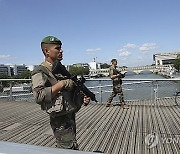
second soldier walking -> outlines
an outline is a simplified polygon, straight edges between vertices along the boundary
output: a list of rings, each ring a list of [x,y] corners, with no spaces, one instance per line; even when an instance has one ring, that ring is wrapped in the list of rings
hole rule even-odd
[[[114,97],[118,94],[119,98],[119,101],[118,106],[119,104],[122,108],[127,109],[129,108],[127,104],[125,104],[124,97],[122,89],[122,81],[121,79],[125,77],[125,75],[120,73],[117,69],[117,61],[116,59],[112,59],[111,62],[112,65],[111,66],[109,69],[109,75],[113,82],[113,91],[108,99],[106,106],[107,107],[108,107],[112,106],[112,101]]]

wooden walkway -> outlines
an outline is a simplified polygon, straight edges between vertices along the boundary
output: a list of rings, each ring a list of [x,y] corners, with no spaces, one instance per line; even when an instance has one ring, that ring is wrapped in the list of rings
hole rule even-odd
[[[109,154],[118,154],[122,153],[133,154],[140,154],[163,153],[161,154],[170,153],[180,153],[180,106],[175,105],[174,98],[159,99],[156,103],[149,101],[131,101],[127,102],[130,106],[129,110],[120,108],[119,106],[115,106],[108,108],[103,105],[99,105],[91,104],[87,107],[83,107],[78,113],[76,118],[77,120],[77,139],[80,146],[80,150],[85,151],[92,151],[99,150]],[[14,102],[0,101],[0,141],[5,141],[51,147],[55,147],[55,141],[50,128],[48,115],[44,112],[40,110],[40,106],[32,102]]]

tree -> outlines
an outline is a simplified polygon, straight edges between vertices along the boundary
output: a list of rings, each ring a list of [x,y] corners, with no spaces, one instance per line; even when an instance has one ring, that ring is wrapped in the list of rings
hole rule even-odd
[[[104,63],[100,65],[101,67],[101,69],[105,69],[110,67],[112,65],[106,64],[108,63]]]
[[[8,79],[10,77],[8,75],[0,73],[0,79]]]
[[[71,66],[69,67],[69,71],[71,74],[80,75],[88,75],[89,73],[89,68],[87,67],[79,67]]]
[[[175,60],[173,64],[174,64],[175,69],[179,72],[180,72],[180,53]]]
[[[29,70],[26,71],[18,75],[14,76],[14,78],[19,79],[30,79],[31,77],[31,71]]]
[[[30,79],[31,77],[31,72],[32,71],[28,70],[27,71],[22,73],[21,75],[20,73],[20,78],[25,79]]]
[[[7,87],[8,85],[8,81],[2,81],[1,80],[0,85],[1,92],[3,87]],[[5,74],[0,73],[0,79],[9,79],[9,76]]]
[[[12,78],[17,79],[30,79],[31,77],[31,71],[29,70],[26,71],[18,75],[13,76]],[[13,85],[20,84],[24,82],[26,83],[30,83],[30,81],[17,81],[13,82]]]

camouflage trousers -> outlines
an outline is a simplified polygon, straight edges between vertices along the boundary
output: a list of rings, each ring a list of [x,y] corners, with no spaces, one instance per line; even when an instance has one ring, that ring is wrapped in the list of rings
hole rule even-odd
[[[117,86],[113,85],[113,91],[108,99],[107,103],[110,104],[115,96],[118,94],[120,103],[124,102],[124,97],[121,85],[115,85]]]
[[[50,117],[50,124],[53,131],[54,135],[56,139],[57,146],[55,147],[59,148],[68,149],[78,150],[78,145],[76,139],[76,128],[75,117],[75,113],[71,113],[61,116],[54,117]]]

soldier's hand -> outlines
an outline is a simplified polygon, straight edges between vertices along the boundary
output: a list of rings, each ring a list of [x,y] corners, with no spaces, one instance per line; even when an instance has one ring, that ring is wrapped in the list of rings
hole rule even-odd
[[[87,106],[90,102],[90,97],[86,96],[85,95],[83,100],[84,102],[83,101],[84,106]]]
[[[120,74],[122,73],[116,75],[118,76],[116,77],[120,78],[124,78],[125,76],[125,74]]]
[[[121,74],[117,74],[117,77],[121,77]]]
[[[70,79],[65,79],[67,80],[63,80],[59,81],[62,83],[62,88],[65,90],[72,90],[74,88],[75,84],[75,82],[74,81]]]

